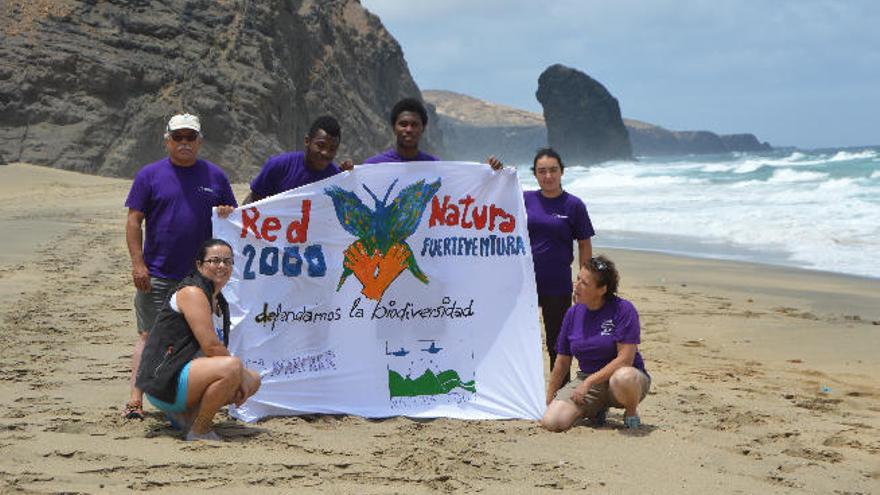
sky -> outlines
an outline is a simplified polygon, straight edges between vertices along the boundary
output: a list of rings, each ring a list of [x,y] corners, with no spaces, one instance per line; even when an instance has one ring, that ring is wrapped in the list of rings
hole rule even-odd
[[[400,43],[412,75],[421,89],[444,89],[527,110],[542,112],[535,95],[539,73],[556,62],[581,70],[603,84],[619,101],[623,117],[641,120],[673,130],[709,130],[722,134],[749,132],[775,146],[809,148],[880,145],[880,0],[547,0],[444,0],[426,3],[408,0],[361,0]]]

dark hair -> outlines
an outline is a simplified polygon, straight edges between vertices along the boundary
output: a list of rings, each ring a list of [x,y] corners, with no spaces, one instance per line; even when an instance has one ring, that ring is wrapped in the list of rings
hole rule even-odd
[[[531,169],[533,173],[536,173],[536,166],[537,160],[543,157],[548,157],[556,159],[559,162],[560,170],[564,170],[564,165],[560,155],[552,147],[540,148],[542,149],[537,150],[536,154],[533,160],[533,166]]]
[[[313,139],[319,130],[323,130],[330,136],[340,139],[341,137],[341,130],[338,121],[333,117],[329,115],[325,115],[319,117],[312,123],[308,132],[308,137]]]
[[[228,248],[232,251],[232,246],[224,240],[216,238],[211,238],[202,243],[199,249],[196,259],[197,262],[203,263],[206,255],[209,248],[221,245]]]
[[[597,287],[606,287],[606,291],[604,295],[604,300],[607,301],[613,297],[617,296],[619,281],[619,274],[614,263],[603,255],[593,257],[581,266],[586,269],[592,274]]]
[[[428,125],[428,116],[427,111],[422,102],[415,98],[407,97],[397,102],[392,108],[390,116],[390,121],[393,127],[401,112],[411,112],[416,113],[420,116],[423,126]]]

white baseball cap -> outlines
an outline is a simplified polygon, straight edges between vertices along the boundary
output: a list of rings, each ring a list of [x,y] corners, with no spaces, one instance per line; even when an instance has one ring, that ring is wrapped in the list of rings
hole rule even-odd
[[[198,117],[194,115],[186,113],[187,114],[178,114],[173,116],[169,121],[167,125],[167,132],[171,132],[182,129],[189,129],[201,133],[200,126],[200,122]]]

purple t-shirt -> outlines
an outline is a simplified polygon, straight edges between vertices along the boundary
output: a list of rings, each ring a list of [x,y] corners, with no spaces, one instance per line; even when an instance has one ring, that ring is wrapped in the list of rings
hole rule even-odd
[[[530,238],[538,294],[544,296],[567,296],[572,294],[572,286],[571,265],[574,259],[573,248],[573,241],[587,239],[595,235],[585,204],[579,198],[566,192],[555,198],[546,198],[538,191],[527,191],[523,193],[527,216],[527,225]]]
[[[367,164],[390,162],[428,161],[438,161],[438,158],[426,153],[419,151],[416,157],[412,159],[407,159],[400,155],[394,147],[367,159],[362,163]]]
[[[222,205],[238,206],[225,172],[214,164],[200,159],[191,167],[173,166],[169,157],[145,166],[137,173],[124,206],[144,213],[146,226],[144,245],[144,259],[151,276],[179,280],[185,277],[194,267],[194,262],[199,248],[203,242],[212,237],[212,207]]]
[[[640,344],[640,326],[638,314],[632,303],[619,297],[613,297],[597,311],[590,311],[585,304],[575,304],[566,312],[557,341],[557,354],[572,356],[577,359],[581,371],[588,374],[598,371],[617,357],[617,343],[632,344]],[[637,350],[632,366],[647,374],[641,354]]]
[[[252,192],[259,197],[263,198],[321,180],[337,174],[341,171],[337,165],[330,163],[323,171],[313,171],[306,166],[304,151],[295,151],[279,154],[268,159],[250,185]]]

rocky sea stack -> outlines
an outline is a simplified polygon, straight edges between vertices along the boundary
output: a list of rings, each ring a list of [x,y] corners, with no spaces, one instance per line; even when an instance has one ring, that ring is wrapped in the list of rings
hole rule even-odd
[[[632,149],[627,131],[622,118],[618,102],[603,85],[583,72],[557,64],[547,68],[540,76],[536,96],[542,106],[547,129],[548,144],[558,150],[565,160],[575,164],[589,164],[612,160],[632,160]]]
[[[11,0],[0,5],[0,149],[0,157],[7,161],[23,161],[102,175],[131,176],[142,165],[165,155],[160,142],[164,124],[172,114],[185,111],[200,114],[206,139],[201,156],[220,164],[234,180],[249,180],[267,157],[285,150],[300,148],[309,123],[323,113],[337,116],[344,130],[340,156],[360,160],[391,144],[391,130],[386,118],[393,103],[405,96],[420,96],[398,44],[375,17],[354,0],[315,1],[311,0],[139,1]],[[441,142],[439,128],[430,126],[422,147],[431,152]]]

